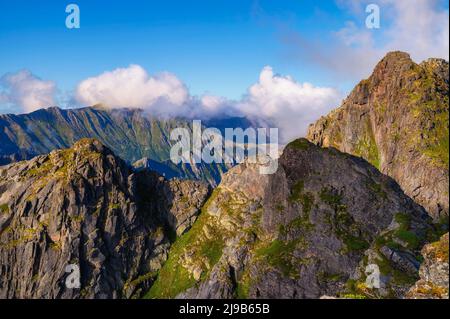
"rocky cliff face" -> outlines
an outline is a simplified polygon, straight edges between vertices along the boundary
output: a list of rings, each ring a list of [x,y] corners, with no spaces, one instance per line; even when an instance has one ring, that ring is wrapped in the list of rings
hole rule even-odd
[[[425,208],[436,221],[441,217],[448,218],[449,206],[449,98],[449,63],[439,59],[430,59],[420,64],[414,63],[406,53],[392,52],[379,62],[371,76],[357,85],[340,107],[310,126],[307,138],[318,145],[326,147],[334,147],[344,152],[363,157],[384,173],[394,178],[408,195]]]
[[[449,299],[449,235],[447,232],[439,241],[426,245],[422,250],[422,254],[424,257],[424,261],[420,268],[420,279],[410,290],[407,295],[408,298],[421,299]]]
[[[174,238],[190,228],[208,194],[208,188],[202,182],[166,180],[157,174],[146,170],[135,172],[98,141],[85,139],[78,142],[70,149],[60,150],[25,161],[0,167],[0,298],[112,298],[139,297],[142,291],[147,291],[156,273],[166,259],[168,250]],[[82,279],[80,289],[67,288],[65,281],[68,275],[64,269],[70,264],[78,265]]]
[[[323,149],[302,139],[289,143],[279,161],[279,170],[273,175],[260,175],[257,165],[243,164],[230,170],[205,205],[196,223],[187,233],[174,243],[167,261],[159,272],[159,276],[146,297],[152,298],[168,297],[187,298],[315,298],[325,295],[337,296],[402,297],[417,279],[421,246],[434,232],[430,218],[424,210],[405,194],[392,179],[384,175],[364,160],[332,149]],[[364,283],[370,267],[377,267],[380,272],[380,288],[372,289]]]

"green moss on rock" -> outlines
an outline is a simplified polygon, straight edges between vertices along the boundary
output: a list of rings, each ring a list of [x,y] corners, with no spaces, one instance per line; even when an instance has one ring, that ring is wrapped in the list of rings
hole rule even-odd
[[[366,136],[360,139],[355,146],[354,151],[355,155],[360,156],[366,159],[370,163],[378,169],[380,169],[381,165],[380,154],[374,137],[371,128],[370,129]]]
[[[301,139],[297,139],[291,142],[287,145],[287,148],[290,148],[298,150],[306,150],[313,145],[312,144],[312,143],[308,141],[308,140],[304,138],[299,138]]]
[[[268,262],[268,264],[281,271],[284,276],[292,277],[294,278],[298,276],[298,271],[296,268],[296,264],[293,260],[292,254],[297,245],[297,241],[284,241],[277,239],[268,244],[258,249],[255,254],[257,258],[264,259]]]
[[[220,189],[216,189],[211,196],[203,208],[201,213],[191,229],[176,240],[171,249],[168,259],[159,272],[155,282],[145,297],[148,298],[174,298],[180,293],[194,286],[198,282],[189,271],[182,263],[182,257],[188,250],[192,261],[197,262],[202,265],[202,269],[201,280],[205,279],[214,265],[218,262],[222,254],[223,245],[223,238],[222,231],[216,223],[212,219],[215,217],[210,216],[207,212],[208,207],[217,195]],[[205,227],[208,227],[208,236],[205,236]],[[207,262],[207,266],[203,263]]]
[[[8,213],[9,209],[8,204],[3,204],[1,205],[0,206],[0,214],[7,213]]]
[[[394,232],[393,236],[406,243],[407,247],[406,248],[413,250],[417,249],[420,243],[420,239],[415,233],[410,230],[411,224],[411,218],[408,214],[402,213],[397,213],[394,217],[396,221],[399,225],[395,232]]]

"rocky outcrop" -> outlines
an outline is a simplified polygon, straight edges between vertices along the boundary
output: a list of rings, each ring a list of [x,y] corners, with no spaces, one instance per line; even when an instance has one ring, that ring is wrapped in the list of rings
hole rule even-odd
[[[167,258],[168,249],[174,239],[192,226],[209,191],[208,187],[201,182],[189,181],[166,180],[156,173],[145,170],[136,172],[97,140],[83,139],[69,149],[53,151],[48,155],[38,156],[31,160],[0,167],[0,298],[120,298],[139,297],[143,291],[147,291],[157,272]],[[69,275],[65,270],[69,264],[79,268],[81,286],[77,288],[68,287],[65,282]]]
[[[448,62],[440,59],[430,59],[420,64],[415,64],[405,52],[392,52],[379,62],[371,76],[357,85],[340,107],[310,126],[307,138],[318,145],[325,147],[334,147],[344,152],[363,157],[384,173],[394,178],[408,195],[425,208],[434,219],[448,218],[449,208],[449,129],[449,67]]]
[[[288,144],[279,160],[279,168],[274,175],[259,175],[259,166],[252,164],[241,164],[225,174],[221,183],[209,199],[192,229],[175,242],[170,251],[168,260],[159,272],[158,277],[146,297],[153,298],[318,298],[325,295],[339,297],[402,297],[417,280],[421,247],[434,231],[430,218],[424,209],[403,193],[397,184],[364,160],[332,149],[323,149],[303,139]],[[380,286],[375,288],[366,284],[367,270],[375,267],[380,271]]]
[[[449,233],[445,233],[439,241],[427,245],[422,249],[422,253],[424,260],[420,268],[420,279],[408,293],[406,298],[421,299],[449,299]]]

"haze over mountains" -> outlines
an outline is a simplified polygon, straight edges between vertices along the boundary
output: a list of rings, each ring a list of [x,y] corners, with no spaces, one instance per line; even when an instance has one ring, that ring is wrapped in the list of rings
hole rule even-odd
[[[0,145],[3,162],[12,162],[0,168],[0,296],[11,298],[123,298],[138,297],[161,298],[318,298],[324,295],[343,298],[448,298],[448,236],[441,237],[448,229],[448,155],[449,83],[448,62],[434,59],[415,64],[406,53],[392,52],[379,62],[371,76],[358,84],[341,106],[311,126],[307,138],[294,139],[284,149],[275,175],[260,175],[257,164],[243,163],[232,168],[204,166],[192,175],[190,168],[170,166],[179,177],[200,179],[221,182],[212,190],[200,181],[169,180],[144,168],[149,161],[144,160],[139,170],[130,166],[135,160],[147,157],[165,169],[169,145],[168,131],[178,125],[189,127],[189,123],[179,119],[164,120],[144,117],[139,110],[104,110],[93,108],[70,110],[51,108],[24,115],[1,115],[0,120]],[[64,266],[69,263],[81,265],[82,287],[71,290],[64,286]],[[379,290],[366,285],[368,265],[376,265],[381,273]],[[253,125],[245,119],[228,119],[234,125]]]

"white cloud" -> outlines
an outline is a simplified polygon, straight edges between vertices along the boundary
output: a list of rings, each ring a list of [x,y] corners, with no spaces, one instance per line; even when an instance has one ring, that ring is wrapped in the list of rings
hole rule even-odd
[[[90,105],[101,104],[109,108],[140,108],[153,115],[160,116],[179,116],[189,118],[198,118],[202,119],[224,114],[233,115],[234,110],[231,101],[224,98],[212,95],[205,95],[199,98],[190,95],[186,86],[176,75],[166,72],[151,76],[144,68],[138,65],[131,65],[126,68],[118,68],[84,80],[77,85],[75,96],[76,100],[83,105]]]
[[[186,86],[174,75],[170,73],[162,73],[157,75],[151,76],[139,65],[131,65],[126,68],[119,68],[85,80],[80,83],[76,89],[76,97],[79,102],[86,105],[92,105],[100,103],[104,104],[112,108],[118,108],[122,107],[151,109],[156,107],[161,108],[163,104],[168,108],[183,105],[188,99],[189,95]]]
[[[183,82],[174,75],[169,73],[151,77],[141,66],[133,65],[127,68],[120,68],[83,81],[77,86],[76,94],[78,101],[86,105],[101,103],[110,108],[120,108],[124,107],[141,108],[154,115],[175,116],[197,119],[226,116],[246,116],[261,120],[279,127],[281,138],[285,141],[305,134],[308,125],[333,108],[338,106],[341,96],[335,89],[329,88],[316,87],[308,83],[299,83],[288,76],[275,75],[271,67],[264,67],[259,76],[259,81],[250,87],[246,95],[239,101],[234,101],[221,97],[208,94],[199,97],[191,96]]]
[[[238,101],[229,100],[223,97],[208,94],[198,97],[190,95],[184,83],[173,74],[167,73],[151,76],[140,66],[132,65],[127,68],[119,68],[82,81],[78,85],[76,89],[76,99],[83,105],[93,105],[99,103],[111,108],[140,108],[156,116],[183,117],[193,119],[201,119],[226,117],[231,116],[246,116],[263,123],[279,128],[280,139],[285,142],[305,134],[309,124],[313,122],[320,116],[328,112],[340,103],[341,96],[339,92],[333,88],[317,87],[309,83],[299,83],[289,76],[283,76],[275,74],[270,66],[264,67],[260,73],[258,81],[247,89],[247,93]],[[56,89],[54,82],[41,80],[26,70],[21,72],[4,76],[2,81],[7,89],[3,94],[0,90],[0,103],[19,105],[23,107],[25,111],[31,111],[43,107],[54,105],[54,96]]]
[[[200,100],[203,107],[207,110],[213,113],[216,112],[222,108],[222,107],[227,101],[225,98],[217,96],[211,95],[203,95]]]
[[[237,104],[238,109],[248,116],[258,117],[268,120],[279,128],[280,138],[285,142],[300,136],[304,136],[307,130],[308,125],[316,120],[322,115],[326,114],[332,109],[338,106],[341,101],[341,94],[333,88],[317,87],[309,83],[300,83],[288,76],[275,75],[271,67],[267,66],[261,71],[258,82],[250,87],[247,95],[242,101]]]
[[[435,57],[449,59],[449,10],[439,9],[439,1],[433,0],[411,0],[405,1],[383,0],[386,4],[386,8],[390,7],[394,9],[393,25],[386,31],[389,41],[385,47],[389,50],[395,50],[399,49],[410,53],[413,59],[420,61],[424,60],[430,57]]]
[[[323,40],[310,40],[300,32],[293,30],[284,34],[283,39],[288,49],[289,55],[304,62],[311,62],[321,67],[338,80],[348,80],[357,81],[370,75],[375,65],[387,52],[398,50],[408,52],[413,60],[420,62],[431,57],[449,59],[449,11],[443,8],[441,0],[335,0],[339,6],[354,16],[352,20],[346,21],[342,28],[330,33],[330,38]],[[366,16],[365,8],[368,3],[374,3],[380,6],[381,25],[379,29],[367,29],[365,25]]]
[[[0,103],[6,103],[12,105],[13,108],[17,108],[24,112],[30,112],[43,107],[47,107],[55,105],[56,84],[52,81],[44,81],[37,77],[27,70],[23,70],[16,73],[4,75],[0,80],[0,88],[3,88],[3,93],[0,94]]]

